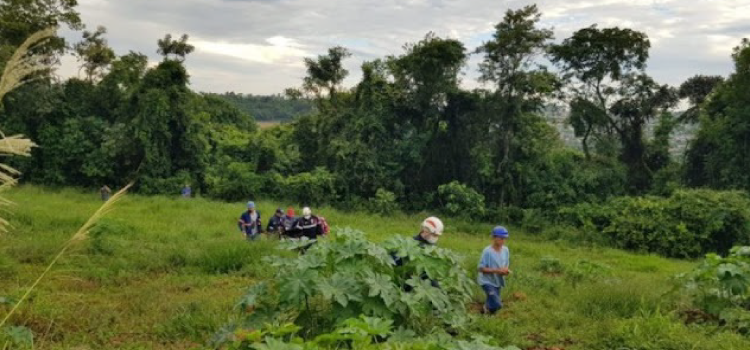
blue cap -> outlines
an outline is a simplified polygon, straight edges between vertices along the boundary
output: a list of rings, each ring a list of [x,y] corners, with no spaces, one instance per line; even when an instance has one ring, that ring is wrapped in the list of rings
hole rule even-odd
[[[505,227],[501,226],[497,226],[493,228],[492,233],[492,237],[497,237],[506,238],[509,236],[509,232],[508,231]]]
[[[249,201],[247,204],[247,208],[250,209],[255,209],[255,203],[253,201]]]

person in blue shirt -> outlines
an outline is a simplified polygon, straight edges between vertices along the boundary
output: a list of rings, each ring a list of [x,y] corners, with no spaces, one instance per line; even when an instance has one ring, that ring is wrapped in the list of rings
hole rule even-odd
[[[243,233],[248,241],[252,241],[257,239],[262,231],[261,215],[259,211],[256,210],[254,201],[249,201],[247,204],[247,211],[242,214],[238,222],[238,226],[241,233]]]
[[[496,226],[492,231],[492,244],[484,249],[478,265],[478,275],[477,280],[487,296],[483,312],[493,314],[503,307],[500,295],[500,291],[505,285],[505,281],[504,276],[510,275],[509,264],[509,250],[505,243],[509,235],[508,230],[502,226]]]
[[[191,187],[187,184],[182,188],[181,193],[182,197],[185,198],[190,198],[192,194],[192,192]]]

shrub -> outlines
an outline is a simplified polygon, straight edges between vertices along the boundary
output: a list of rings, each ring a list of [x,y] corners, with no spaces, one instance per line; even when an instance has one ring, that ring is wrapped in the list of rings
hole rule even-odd
[[[750,247],[734,247],[728,256],[723,258],[715,254],[709,254],[700,266],[690,272],[681,275],[675,280],[679,283],[678,287],[687,292],[691,299],[694,306],[716,319],[721,320],[723,324],[745,332],[750,332]]]
[[[745,193],[730,191],[725,192],[706,190],[682,190],[674,192],[670,197],[621,197],[613,199],[603,205],[584,204],[569,208],[561,209],[559,218],[562,222],[574,225],[592,234],[603,234],[611,244],[619,248],[653,252],[672,257],[696,257],[712,251],[725,255],[732,245],[750,243],[750,201]]]
[[[399,210],[396,196],[394,193],[381,188],[376,191],[375,197],[370,200],[368,205],[370,210],[374,212],[379,214],[386,215],[391,214]]]
[[[251,310],[243,324],[250,330],[259,330],[265,324],[291,322],[309,339],[321,334],[336,331],[336,325],[351,323],[353,318],[363,322],[374,322],[387,329],[380,333],[383,338],[391,334],[390,329],[409,328],[411,333],[424,335],[431,330],[448,325],[455,329],[461,329],[467,324],[466,305],[471,299],[473,283],[466,275],[457,256],[448,250],[436,247],[419,247],[417,242],[406,237],[396,236],[383,243],[373,243],[365,239],[362,232],[344,228],[328,239],[319,241],[296,259],[269,257],[266,261],[274,266],[275,276],[267,282],[253,286],[238,304],[241,310]],[[296,250],[310,243],[304,240],[288,242],[282,246],[289,250]],[[439,280],[438,288],[432,280]],[[394,257],[402,263],[396,265]],[[229,341],[225,334],[224,341]]]
[[[230,201],[240,201],[257,196],[261,193],[266,184],[267,179],[263,176],[255,173],[252,165],[248,163],[232,162],[220,171],[214,172],[207,177],[207,191],[209,196],[220,199]]]
[[[551,256],[546,256],[541,258],[538,268],[541,272],[551,274],[561,274],[566,269],[560,261],[560,260]]]
[[[282,189],[283,197],[292,200],[294,200],[303,205],[316,205],[325,204],[336,199],[335,181],[335,175],[324,168],[319,167],[311,172],[306,172],[293,175],[284,179],[281,185]]]
[[[193,195],[198,187],[193,175],[186,171],[178,171],[175,176],[164,178],[157,178],[146,176],[137,182],[138,190],[140,193],[152,195],[152,194],[179,195],[182,188],[187,184],[191,185],[193,190]]]
[[[455,216],[467,216],[469,217],[484,216],[486,211],[485,204],[485,200],[484,196],[468,186],[457,181],[439,186],[438,189],[439,199],[444,210],[447,214]]]

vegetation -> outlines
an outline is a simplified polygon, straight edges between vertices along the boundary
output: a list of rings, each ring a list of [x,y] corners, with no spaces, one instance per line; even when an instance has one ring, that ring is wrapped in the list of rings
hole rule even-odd
[[[230,92],[222,94],[211,94],[231,102],[235,107],[246,114],[251,115],[258,121],[275,121],[288,122],[292,121],[298,117],[309,114],[313,112],[313,103],[308,99],[277,95],[270,95],[266,96]]]
[[[194,49],[187,34],[154,40],[162,61],[154,66],[138,51],[118,56],[109,46],[104,25],[85,31],[74,0],[7,0],[0,3],[0,125],[9,136],[0,140],[0,151],[18,155],[0,166],[0,191],[15,183],[19,170],[29,185],[10,194],[20,205],[8,222],[14,229],[0,237],[0,309],[10,326],[0,329],[0,349],[14,347],[65,348],[87,343],[100,348],[178,348],[207,343],[211,333],[224,348],[378,348],[455,349],[509,346],[532,348],[609,349],[747,348],[747,248],[734,247],[750,244],[750,160],[746,142],[750,137],[750,40],[742,40],[732,55],[736,70],[728,77],[696,75],[677,88],[662,84],[646,74],[651,44],[646,33],[627,28],[589,26],[555,42],[552,29],[541,26],[542,11],[534,4],[505,12],[487,41],[476,47],[429,33],[396,54],[361,63],[361,81],[345,87],[350,50],[337,46],[303,61],[307,71],[298,88],[286,89],[284,96],[196,93],[190,89],[190,75],[185,65]],[[352,227],[314,245],[305,255],[273,254],[276,241],[246,245],[233,229],[239,205],[213,202],[207,198],[235,202],[259,198],[266,218],[277,205],[332,205],[346,213],[323,207],[329,222]],[[497,319],[476,315],[482,294],[469,282],[475,271],[475,257],[485,244],[490,221],[514,224],[512,243],[514,274],[505,295],[508,307]],[[82,191],[107,185],[119,189],[132,182],[138,196],[123,201],[123,210],[95,227],[80,248],[67,239],[96,206]],[[439,248],[420,249],[405,237],[430,210],[447,219],[449,229]],[[80,77],[56,80],[49,71],[65,52],[73,52],[80,64]],[[693,259],[709,253],[706,262],[682,278],[686,285],[669,294],[665,281],[696,266],[648,255]],[[564,114],[581,150],[561,138],[549,113]],[[676,130],[696,130],[683,159],[673,153]],[[459,81],[465,69],[476,69],[485,88],[466,90]],[[82,41],[70,44],[54,33],[59,25],[82,33]],[[175,196],[187,184],[200,199],[177,201],[159,195]],[[255,120],[286,120],[282,125],[259,127]],[[404,265],[391,265],[391,253],[401,257]],[[470,54],[479,58],[478,67],[468,67]],[[642,255],[626,254],[602,246],[632,250]],[[234,300],[241,300],[237,312],[229,314]],[[75,258],[57,252],[75,251]]]
[[[702,190],[682,190],[674,193],[669,197],[615,197],[604,205],[583,204],[561,210],[561,221],[583,229],[591,236],[601,236],[601,241],[606,241],[619,248],[652,252],[673,257],[699,257],[711,251],[726,255],[734,245],[745,245],[750,243],[750,200],[745,192],[722,192]]]
[[[234,337],[253,332],[240,323],[250,315],[238,305],[252,287],[265,280],[269,287],[279,282],[273,277],[282,271],[266,262],[275,255],[294,263],[297,254],[275,249],[276,241],[262,240],[248,245],[236,230],[236,219],[244,208],[244,203],[221,203],[198,198],[193,200],[130,194],[90,234],[90,238],[75,246],[37,287],[28,300],[9,321],[12,326],[22,326],[32,331],[36,349],[65,349],[85,344],[93,348],[136,349],[202,348],[230,324]],[[687,347],[727,349],[742,349],[750,346],[750,340],[727,329],[721,330],[709,325],[684,324],[682,292],[672,297],[670,280],[674,275],[691,271],[696,263],[587,245],[575,240],[550,241],[511,227],[510,247],[514,274],[508,280],[508,287],[503,293],[505,308],[497,317],[484,317],[476,311],[484,299],[481,290],[472,283],[466,316],[470,319],[455,341],[472,341],[471,334],[487,335],[489,344],[526,348],[604,349],[619,347],[646,349],[681,349]],[[97,192],[22,186],[7,194],[17,205],[10,223],[17,229],[0,237],[0,299],[17,301],[67,239],[101,203]],[[368,244],[385,247],[385,242],[394,239],[406,240],[415,233],[424,215],[393,214],[386,219],[362,212],[345,212],[323,207],[314,209],[337,227],[355,226],[365,231]],[[474,278],[480,251],[488,244],[491,225],[446,219],[447,228],[438,245],[458,255],[458,267],[470,278]],[[450,344],[441,324],[433,334],[415,342],[414,348],[429,347],[428,343]],[[562,273],[547,273],[538,268],[545,257],[562,265]],[[319,334],[334,333],[343,327],[323,324],[333,313],[321,312]],[[282,203],[259,201],[259,210],[269,214]],[[265,337],[283,327],[283,323],[256,328]],[[1,332],[0,348],[8,341],[7,328]],[[11,307],[0,300],[0,317]],[[325,310],[328,302],[310,305]],[[307,320],[303,314],[298,326],[305,327]],[[269,293],[257,299],[274,298],[275,293]],[[345,237],[337,237],[330,244],[339,244]],[[308,335],[302,329],[291,337]],[[284,334],[276,340],[291,341]],[[374,269],[388,269],[382,265],[373,265]],[[395,321],[389,330],[398,331]],[[369,290],[358,295],[369,296]]]

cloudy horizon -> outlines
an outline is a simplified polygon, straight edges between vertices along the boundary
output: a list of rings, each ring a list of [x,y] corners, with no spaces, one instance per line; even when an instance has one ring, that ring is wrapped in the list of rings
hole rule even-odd
[[[330,47],[339,45],[348,48],[354,55],[344,63],[351,74],[344,84],[351,87],[360,78],[359,66],[365,61],[402,53],[404,44],[420,40],[428,32],[461,40],[470,52],[492,36],[496,22],[502,21],[505,11],[536,3],[543,15],[540,26],[554,29],[556,43],[569,36],[576,30],[596,23],[600,27],[621,26],[645,32],[652,42],[648,71],[658,82],[677,85],[694,74],[726,75],[732,71],[731,51],[745,37],[750,37],[750,0],[632,0],[624,2],[615,0],[530,1],[516,0],[502,1],[478,0],[468,1],[444,0],[220,0],[147,1],[79,0],[78,10],[89,30],[103,24],[108,30],[107,39],[117,54],[122,55],[132,50],[147,54],[151,62],[157,62],[156,41],[168,33],[178,36],[186,32],[196,49],[186,60],[193,89],[198,91],[267,94],[281,93],[285,88],[299,86],[305,73],[303,58],[323,54]],[[473,55],[465,69],[462,83],[468,87],[480,86],[476,80],[479,57]],[[57,73],[64,77],[77,76],[78,64],[74,58],[66,57]],[[72,42],[80,40],[80,34],[67,31],[62,34]]]

